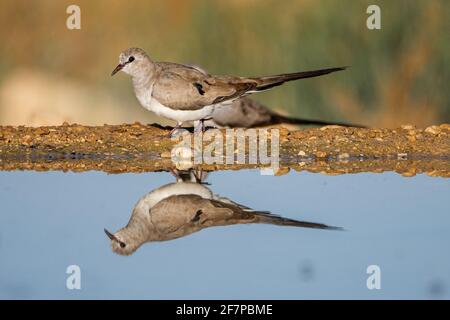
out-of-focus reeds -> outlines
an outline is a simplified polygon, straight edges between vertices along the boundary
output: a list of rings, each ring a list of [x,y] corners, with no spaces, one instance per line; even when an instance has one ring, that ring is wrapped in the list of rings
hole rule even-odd
[[[424,126],[434,123],[450,121],[449,68],[450,42],[448,36],[450,25],[445,13],[450,11],[450,2],[443,0],[417,0],[375,1],[382,9],[382,30],[366,29],[366,7],[374,1],[305,0],[289,1],[219,1],[185,0],[155,1],[121,0],[76,1],[81,8],[82,29],[70,31],[66,27],[66,8],[72,1],[51,1],[2,0],[0,7],[0,124],[57,124],[65,120],[90,124],[114,123],[132,121],[155,121],[154,117],[143,110],[135,99],[128,79],[123,74],[112,79],[109,75],[116,63],[120,51],[131,46],[143,47],[154,59],[203,65],[211,73],[253,76],[345,65],[352,66],[347,71],[315,79],[299,81],[253,97],[278,111],[298,117],[357,122],[373,126],[394,127],[404,122]]]

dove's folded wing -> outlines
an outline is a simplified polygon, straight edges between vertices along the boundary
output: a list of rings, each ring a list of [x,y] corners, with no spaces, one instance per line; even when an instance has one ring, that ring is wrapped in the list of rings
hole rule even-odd
[[[167,107],[178,110],[197,110],[207,106],[230,100],[239,97],[257,86],[257,82],[251,79],[228,76],[211,76],[193,67],[171,63],[158,63],[160,68],[157,72],[152,95],[158,102]]]

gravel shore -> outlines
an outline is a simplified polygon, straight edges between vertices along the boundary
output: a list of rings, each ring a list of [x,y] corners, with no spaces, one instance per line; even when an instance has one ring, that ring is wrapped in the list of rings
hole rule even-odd
[[[110,173],[155,171],[168,170],[174,166],[171,160],[171,150],[179,141],[167,137],[168,129],[155,125],[131,124],[98,126],[92,127],[66,123],[60,126],[39,127],[11,126],[0,127],[0,170],[50,170],[77,171],[98,170]],[[396,129],[370,129],[334,126],[294,131],[279,127],[280,167],[276,174],[285,174],[291,169],[299,171],[304,170],[329,174],[394,171],[406,176],[412,176],[418,173],[425,173],[435,176],[450,176],[450,123],[419,129],[408,124]],[[219,170],[251,168],[260,167],[254,164],[236,162],[232,164],[199,164],[194,166],[207,170]],[[220,131],[225,137],[225,130]],[[211,144],[210,140],[203,145]]]

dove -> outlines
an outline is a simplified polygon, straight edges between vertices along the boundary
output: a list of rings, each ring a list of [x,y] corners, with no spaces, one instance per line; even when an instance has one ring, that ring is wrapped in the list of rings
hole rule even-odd
[[[225,226],[241,224],[257,223],[320,229],[340,229],[340,228],[314,222],[300,221],[279,216],[266,211],[258,211],[237,203],[227,198],[216,195],[198,178],[202,175],[178,174],[176,182],[164,185],[148,193],[139,200],[132,211],[131,217],[127,225],[113,234],[105,228],[104,231],[110,240],[112,249],[116,253],[122,255],[129,255],[135,252],[139,247],[145,243],[171,240],[186,236],[206,228],[217,226]]]
[[[212,75],[192,66],[168,62],[157,62],[152,60],[142,48],[130,48],[119,54],[119,63],[112,72],[112,76],[121,71],[131,76],[135,95],[142,106],[160,116],[176,121],[176,127],[171,131],[171,135],[186,122],[199,121],[195,131],[204,131],[203,121],[211,118],[215,108],[228,104],[232,104],[235,100],[247,95],[268,90],[281,85],[286,82],[301,79],[315,77],[347,69],[344,67],[340,67],[259,77],[245,77],[221,75]]]

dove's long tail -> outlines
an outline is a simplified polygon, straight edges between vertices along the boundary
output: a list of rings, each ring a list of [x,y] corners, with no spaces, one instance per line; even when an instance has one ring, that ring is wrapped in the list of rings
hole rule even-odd
[[[253,212],[257,217],[257,222],[260,223],[271,224],[285,226],[291,226],[307,228],[325,229],[332,230],[342,230],[341,227],[330,226],[325,224],[305,221],[302,221],[286,218],[266,212]]]
[[[309,71],[307,71],[292,73],[270,76],[255,78],[254,79],[259,82],[258,86],[250,91],[255,92],[267,90],[280,85],[286,82],[301,79],[321,76],[327,74],[344,70],[348,67],[338,67],[336,68],[331,68]]]
[[[274,124],[280,124],[284,123],[286,124],[307,125],[317,125],[321,126],[330,125],[337,125],[347,127],[368,128],[367,127],[362,125],[345,123],[339,122],[334,122],[318,120],[312,120],[302,119],[284,116],[277,114],[272,116],[273,125]]]

